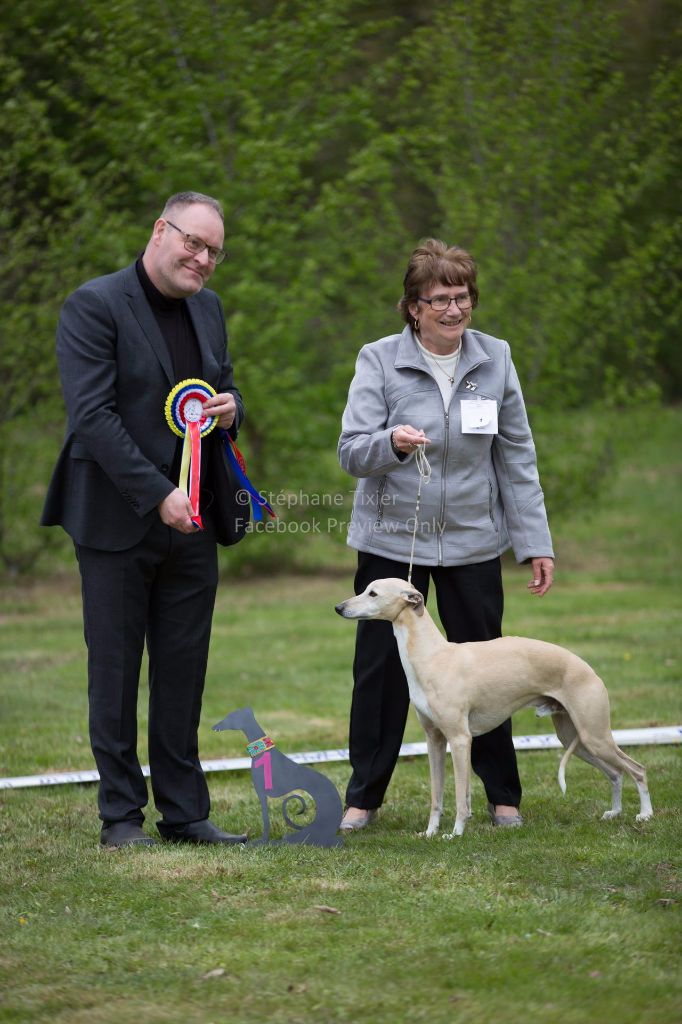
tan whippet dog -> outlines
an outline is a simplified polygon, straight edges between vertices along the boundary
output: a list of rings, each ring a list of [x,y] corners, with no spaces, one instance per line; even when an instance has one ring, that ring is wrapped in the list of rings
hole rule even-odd
[[[403,579],[390,578],[372,582],[363,593],[336,606],[336,612],[348,619],[383,619],[392,623],[409,688],[410,697],[426,735],[431,781],[431,813],[425,835],[431,837],[438,832],[442,813],[446,742],[450,747],[455,777],[456,817],[451,837],[462,835],[470,815],[470,754],[472,737],[491,731],[521,707],[536,706],[538,714],[551,714],[558,737],[566,750],[559,765],[558,782],[565,794],[565,766],[572,753],[603,771],[612,785],[612,807],[603,814],[604,820],[620,815],[623,771],[635,781],[641,801],[636,821],[648,820],[653,814],[644,768],[618,748],[611,733],[608,693],[603,682],[586,662],[566,649],[546,642],[518,637],[505,637],[488,641],[457,644],[445,641],[425,607],[422,594]]]

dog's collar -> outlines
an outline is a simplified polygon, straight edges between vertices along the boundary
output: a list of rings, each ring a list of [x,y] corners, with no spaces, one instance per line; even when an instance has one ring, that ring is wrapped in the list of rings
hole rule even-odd
[[[269,736],[264,736],[256,740],[249,742],[246,747],[247,753],[252,757],[271,749],[277,746]]]

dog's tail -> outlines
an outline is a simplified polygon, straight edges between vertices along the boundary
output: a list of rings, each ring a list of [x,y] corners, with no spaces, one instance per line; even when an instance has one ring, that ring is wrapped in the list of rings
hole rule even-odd
[[[560,763],[558,773],[558,781],[562,792],[565,796],[566,791],[565,772],[565,768],[568,761],[574,752],[580,741],[579,736],[576,734],[573,739],[565,751]]]

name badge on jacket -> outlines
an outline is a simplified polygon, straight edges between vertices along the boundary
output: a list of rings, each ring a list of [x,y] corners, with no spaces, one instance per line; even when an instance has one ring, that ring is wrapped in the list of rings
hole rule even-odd
[[[461,402],[461,413],[462,433],[473,434],[496,434],[498,430],[498,418],[497,403],[493,400],[463,400]]]

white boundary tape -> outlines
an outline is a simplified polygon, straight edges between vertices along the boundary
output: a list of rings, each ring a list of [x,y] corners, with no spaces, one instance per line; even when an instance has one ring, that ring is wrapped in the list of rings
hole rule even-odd
[[[100,776],[96,770],[58,772],[41,775],[0,778],[0,789],[12,789],[97,782]],[[682,744],[682,725],[675,726],[616,730],[612,734],[618,746],[639,745]],[[308,764],[349,761],[349,749],[331,749],[333,750],[303,752],[288,754],[289,758],[296,763]],[[526,750],[560,748],[561,744],[555,734],[514,736],[513,741],[516,750]],[[250,768],[251,757],[240,757],[202,761],[203,772],[243,770]],[[403,744],[400,749],[400,757],[425,755],[427,751],[425,742]],[[142,766],[143,775],[150,776],[149,766]]]

